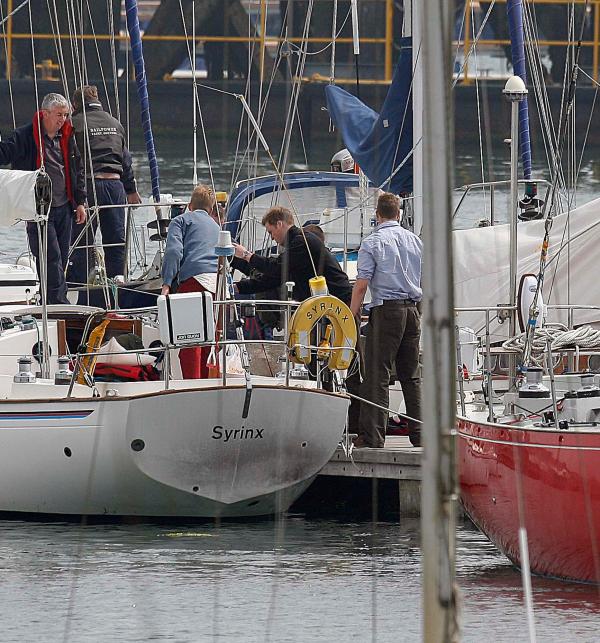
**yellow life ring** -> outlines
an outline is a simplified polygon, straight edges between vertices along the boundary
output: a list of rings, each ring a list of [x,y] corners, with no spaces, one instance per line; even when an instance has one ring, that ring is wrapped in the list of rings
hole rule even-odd
[[[291,361],[308,365],[311,359],[310,342],[310,335],[313,328],[320,319],[327,318],[332,324],[334,337],[333,348],[330,352],[327,364],[330,370],[347,370],[352,360],[357,340],[357,326],[351,311],[347,305],[339,299],[330,295],[319,295],[308,298],[300,304],[291,318],[287,344]]]

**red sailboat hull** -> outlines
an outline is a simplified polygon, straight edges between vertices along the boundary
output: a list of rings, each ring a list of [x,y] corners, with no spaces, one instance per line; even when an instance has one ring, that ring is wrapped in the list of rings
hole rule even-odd
[[[458,418],[459,470],[462,502],[469,516],[486,536],[513,562],[520,565],[519,534],[520,521],[518,497],[522,498],[521,513],[527,536],[531,571],[536,574],[588,582],[600,582],[600,432],[581,432],[512,427]]]

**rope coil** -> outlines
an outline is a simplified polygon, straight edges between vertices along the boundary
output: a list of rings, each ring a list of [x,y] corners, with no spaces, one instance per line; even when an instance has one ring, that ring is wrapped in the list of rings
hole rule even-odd
[[[590,326],[584,326],[570,330],[562,324],[549,324],[542,328],[536,329],[529,342],[532,355],[540,356],[547,350],[548,340],[550,340],[551,351],[560,351],[565,349],[574,348],[589,350],[600,350],[600,329],[596,329]],[[505,341],[502,346],[506,351],[522,353],[527,343],[527,337],[525,332]]]

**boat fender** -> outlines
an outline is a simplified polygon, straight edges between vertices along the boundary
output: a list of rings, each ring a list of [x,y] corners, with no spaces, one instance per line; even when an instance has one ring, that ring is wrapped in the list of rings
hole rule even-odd
[[[290,321],[290,326],[287,343],[291,362],[308,365],[311,361],[310,334],[315,325],[323,318],[328,318],[333,328],[333,340],[327,363],[329,370],[346,370],[349,366],[353,357],[357,340],[357,329],[355,320],[349,307],[339,299],[331,295],[318,295],[306,299],[295,311]]]

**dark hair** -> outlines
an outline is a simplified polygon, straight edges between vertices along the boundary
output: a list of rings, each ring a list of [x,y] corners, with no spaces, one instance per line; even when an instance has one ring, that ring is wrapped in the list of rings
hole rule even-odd
[[[276,226],[277,222],[281,221],[290,225],[294,225],[294,218],[290,210],[286,208],[280,206],[276,206],[268,210],[262,219],[262,225],[266,226],[267,224]]]
[[[308,224],[303,227],[305,231],[313,234],[319,238],[324,244],[325,241],[325,234],[323,230],[319,225],[313,224]]]
[[[86,103],[94,101],[98,101],[98,91],[96,85],[84,85],[84,86],[76,89],[73,94],[71,101],[76,112],[82,109],[84,101]],[[81,99],[83,94],[83,100]]]
[[[376,211],[380,218],[387,220],[397,219],[400,214],[400,204],[397,196],[391,193],[383,193],[378,198]]]

